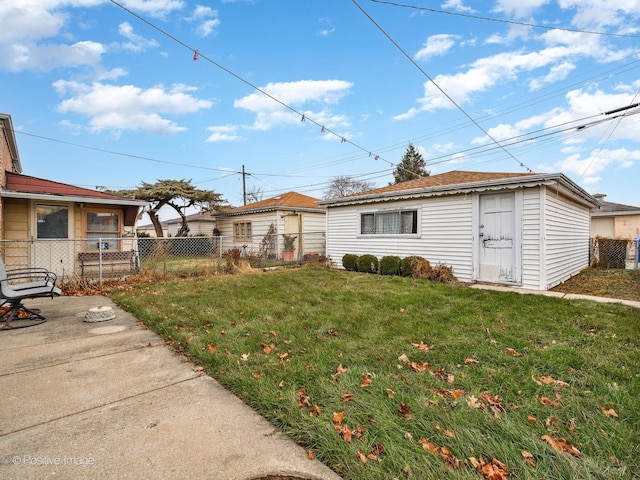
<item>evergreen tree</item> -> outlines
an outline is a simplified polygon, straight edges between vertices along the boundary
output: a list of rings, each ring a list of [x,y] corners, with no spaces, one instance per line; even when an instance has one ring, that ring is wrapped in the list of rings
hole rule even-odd
[[[396,167],[393,173],[395,184],[424,177],[430,174],[426,169],[426,163],[422,156],[412,144],[409,144],[401,161]]]

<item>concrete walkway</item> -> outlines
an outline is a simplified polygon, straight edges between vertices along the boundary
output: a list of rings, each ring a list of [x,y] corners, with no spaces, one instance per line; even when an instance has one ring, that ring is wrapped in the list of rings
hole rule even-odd
[[[578,294],[570,294],[552,291],[540,291],[514,287],[506,286],[500,286],[480,284],[472,284],[470,288],[493,290],[507,292],[513,292],[521,294],[536,294],[559,298],[595,301],[601,303],[618,303],[636,308],[640,308],[640,301],[635,301],[602,297],[593,296]]]
[[[0,479],[192,479],[335,480],[340,478],[317,460],[309,460],[304,449],[285,437],[249,407],[164,344],[162,339],[137,323],[135,319],[102,296],[66,297],[29,302],[27,306],[40,308],[49,321],[33,327],[0,332]],[[87,310],[100,306],[113,308],[117,318],[105,322],[89,323],[83,321]]]

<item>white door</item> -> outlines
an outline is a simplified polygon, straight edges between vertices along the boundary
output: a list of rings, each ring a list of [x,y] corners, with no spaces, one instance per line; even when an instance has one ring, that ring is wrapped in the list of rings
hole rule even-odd
[[[516,273],[516,237],[515,192],[488,194],[480,196],[479,248],[480,254],[479,281],[503,283],[512,283],[518,281]]]

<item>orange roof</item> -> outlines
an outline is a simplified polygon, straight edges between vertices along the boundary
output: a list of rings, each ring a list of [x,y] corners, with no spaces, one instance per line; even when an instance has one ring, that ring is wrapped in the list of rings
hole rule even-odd
[[[535,174],[527,173],[501,172],[484,172],[462,171],[453,170],[449,172],[425,177],[371,190],[350,196],[366,195],[378,193],[395,192],[400,192],[417,189],[423,189],[435,187],[449,186],[504,179],[522,177]]]
[[[232,208],[224,212],[223,215],[233,215],[245,213],[250,213],[258,211],[289,210],[297,209],[314,210],[322,211],[325,208],[318,205],[318,199],[295,192],[290,192],[249,204],[243,206]]]

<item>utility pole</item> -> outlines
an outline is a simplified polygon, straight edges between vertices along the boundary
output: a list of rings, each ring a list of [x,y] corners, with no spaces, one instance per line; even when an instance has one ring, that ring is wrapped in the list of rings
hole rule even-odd
[[[246,178],[245,167],[246,166],[242,165],[242,170],[243,190],[243,204],[245,205],[247,204],[246,189]]]

